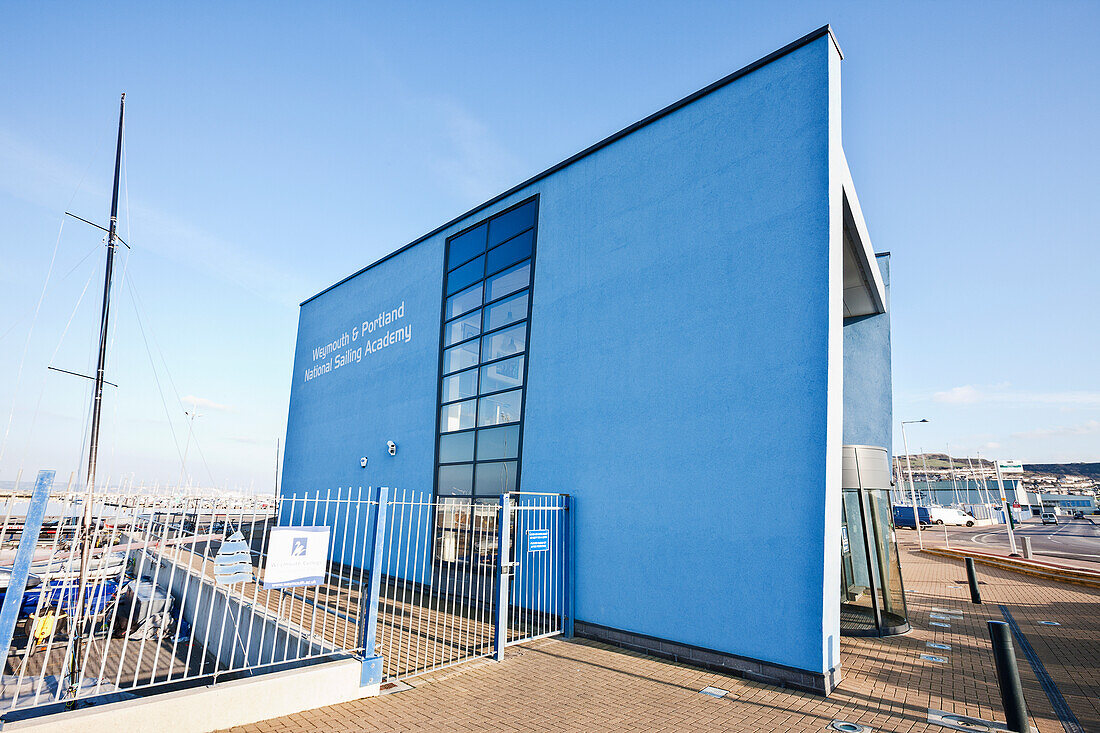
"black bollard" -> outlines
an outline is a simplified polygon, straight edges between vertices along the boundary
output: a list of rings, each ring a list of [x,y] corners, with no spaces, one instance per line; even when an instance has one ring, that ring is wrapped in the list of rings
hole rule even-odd
[[[981,597],[976,576],[975,566],[973,558],[966,558],[966,565],[968,580],[972,602],[976,604],[982,604]]]
[[[1016,733],[1029,733],[1026,707],[1023,695],[1010,629],[1007,623],[998,621],[988,621],[992,643],[999,688],[1008,729]]]

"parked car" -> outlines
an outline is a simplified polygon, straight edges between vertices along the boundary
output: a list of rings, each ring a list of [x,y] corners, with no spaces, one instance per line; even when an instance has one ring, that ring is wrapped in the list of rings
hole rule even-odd
[[[976,519],[972,516],[956,508],[950,507],[929,507],[930,516],[933,522],[938,525],[966,526],[971,527],[975,525]]]
[[[1041,515],[1042,525],[1051,524],[1058,525],[1058,519],[1055,513],[1051,512],[1043,512]]]
[[[1084,519],[1084,513],[1081,511],[1075,511],[1073,515],[1074,520],[1075,519]]]

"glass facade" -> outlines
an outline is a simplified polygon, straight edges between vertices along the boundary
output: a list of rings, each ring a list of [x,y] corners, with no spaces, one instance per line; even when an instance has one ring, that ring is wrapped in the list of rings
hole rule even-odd
[[[841,633],[854,636],[878,636],[903,633],[909,629],[890,499],[890,475],[888,454],[885,448],[870,446],[843,446],[843,454],[841,549]]]
[[[496,497],[518,489],[530,311],[530,292],[533,274],[538,205],[535,197],[449,238],[446,246],[439,396],[436,495],[442,497]]]

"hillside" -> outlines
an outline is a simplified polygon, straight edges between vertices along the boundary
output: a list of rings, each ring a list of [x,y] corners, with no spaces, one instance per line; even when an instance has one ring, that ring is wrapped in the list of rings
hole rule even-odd
[[[1088,463],[1042,464],[1024,464],[1023,468],[1027,472],[1031,473],[1050,474],[1062,476],[1069,475],[1085,476],[1100,481],[1100,463]]]

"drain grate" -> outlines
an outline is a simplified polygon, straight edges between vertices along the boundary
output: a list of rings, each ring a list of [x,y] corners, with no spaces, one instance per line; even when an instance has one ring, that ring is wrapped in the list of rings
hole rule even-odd
[[[975,733],[1001,733],[1009,730],[1005,724],[929,708],[928,713],[928,723],[937,725],[954,730],[967,731]],[[1029,730],[1036,732],[1036,728],[1032,725]]]
[[[393,680],[381,684],[379,688],[379,694],[382,695],[391,694],[413,689],[413,686],[399,680]]]
[[[722,698],[729,694],[729,691],[720,688],[709,686],[700,690],[700,693],[717,698]]]
[[[833,720],[827,727],[827,729],[844,733],[871,733],[872,729],[859,724],[841,720]]]

